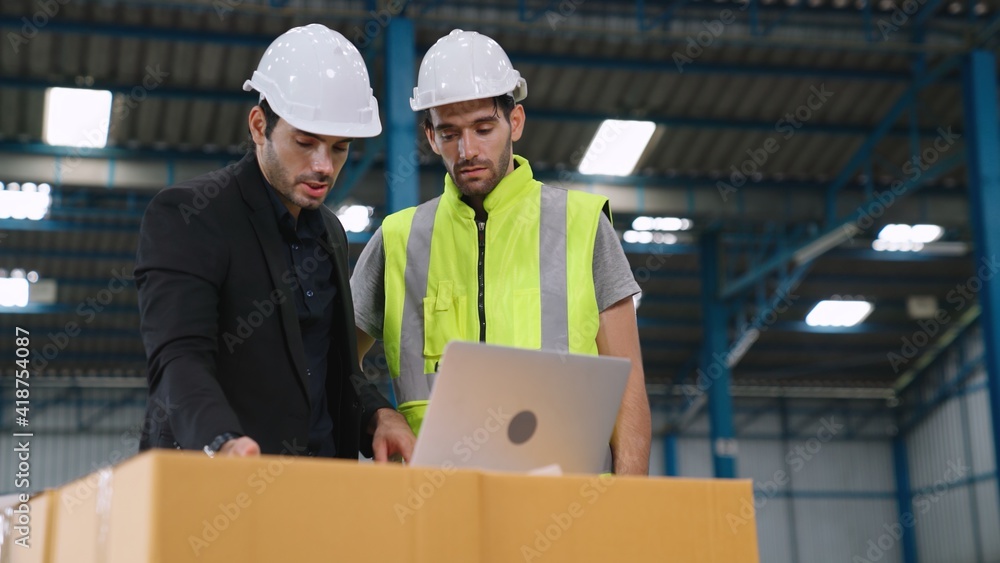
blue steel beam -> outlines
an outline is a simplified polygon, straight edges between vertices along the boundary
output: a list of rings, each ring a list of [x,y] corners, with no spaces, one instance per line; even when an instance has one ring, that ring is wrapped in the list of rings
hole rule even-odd
[[[663,438],[664,460],[665,476],[679,476],[679,465],[677,439],[677,435],[673,433],[666,433]]]
[[[726,363],[716,361],[717,357],[726,355],[729,350],[728,323],[728,313],[725,303],[718,297],[720,281],[720,261],[721,243],[718,231],[703,233],[700,243],[700,262],[702,274],[703,347],[700,365],[701,377],[709,379],[710,383],[707,388],[714,476],[718,478],[735,478],[737,474],[736,443],[734,434],[732,404],[730,393],[730,370]]]
[[[419,174],[417,138],[417,117],[409,105],[409,95],[415,82],[415,33],[413,21],[403,17],[395,17],[389,23],[385,39],[386,119],[386,150],[387,168],[386,181],[388,213],[393,213],[419,204]]]
[[[1000,254],[1000,226],[996,219],[1000,204],[1000,125],[998,112],[997,63],[995,55],[990,51],[974,50],[965,57],[962,70],[965,126],[968,164],[970,207],[975,244],[976,264],[994,262]],[[983,286],[979,294],[986,370],[988,378],[995,468],[1000,469],[1000,282],[995,275],[980,276]]]
[[[909,464],[906,445],[906,436],[898,433],[892,440],[893,450],[894,473],[896,484],[896,494],[898,521],[902,528],[903,563],[917,563],[917,545],[915,533],[915,516],[912,505],[912,490],[909,472]]]
[[[727,284],[722,291],[723,298],[730,298],[748,289],[769,274],[793,261],[797,255],[827,239],[846,241],[854,236],[861,230],[858,225],[861,219],[873,217],[872,210],[877,206],[886,206],[876,197],[872,197],[859,206],[856,211],[839,220],[839,224],[828,229],[818,236],[795,248],[778,254],[763,264],[747,272],[739,278]],[[937,164],[927,169],[922,175],[918,175],[903,183],[899,190],[899,196],[893,196],[893,201],[917,190],[922,182],[931,181],[953,169],[964,161],[964,150],[954,149],[954,153],[944,158]]]
[[[911,19],[910,26],[913,28],[918,28],[923,26],[927,22],[941,4],[942,5],[944,0],[927,0],[925,4],[920,9],[916,15]]]
[[[972,431],[969,412],[968,400],[962,398],[957,401],[960,410],[959,414],[962,430],[962,445],[964,458],[968,460],[975,460],[976,456],[972,443]],[[969,522],[978,522],[980,513],[979,500],[974,487],[969,487],[966,492],[967,494],[968,510],[970,518]],[[979,526],[972,526],[973,538],[973,544],[975,548],[975,561],[984,561],[982,531]],[[964,357],[965,350],[961,350]]]
[[[776,321],[783,306],[785,312],[791,307],[793,299],[793,293],[811,267],[811,261],[799,265],[792,271],[780,279],[770,299],[760,299],[760,304],[751,322],[746,326],[729,347],[726,362],[733,368],[756,342],[760,335],[761,330],[773,321],[768,321],[769,314],[773,314]]]
[[[959,56],[951,56],[946,59],[922,75],[913,80],[913,84],[902,93],[883,117],[865,142],[859,147],[827,189],[829,193],[836,194],[854,175],[857,169],[870,159],[876,146],[881,140],[892,128],[903,112],[913,104],[917,94],[925,87],[931,83],[938,82],[958,67],[961,60]]]

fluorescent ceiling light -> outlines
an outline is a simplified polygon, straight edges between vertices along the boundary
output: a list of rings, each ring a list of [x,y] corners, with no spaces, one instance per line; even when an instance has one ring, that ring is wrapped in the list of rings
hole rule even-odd
[[[68,88],[49,88],[46,93],[43,136],[46,143],[54,145],[95,148],[104,148],[107,143],[112,101],[112,92],[105,90],[99,90]]]
[[[888,224],[878,233],[878,239],[890,243],[901,243],[910,240],[910,234],[911,228],[909,225],[901,224]]]
[[[354,205],[342,206],[336,213],[347,232],[351,232],[360,233],[365,231],[370,224],[370,217],[372,213],[372,208],[367,206]]]
[[[23,278],[0,278],[0,306],[5,307],[24,307],[28,304],[29,296],[29,283],[27,279]]]
[[[653,122],[642,121],[605,120],[596,133],[579,165],[579,171],[584,174],[624,176],[631,174],[651,138],[656,126]]]
[[[648,244],[652,243],[659,244],[676,244],[678,241],[678,237],[671,233],[660,233],[656,232],[628,230],[623,233],[623,238],[624,242],[629,243]]]
[[[925,245],[939,240],[944,235],[944,229],[938,225],[928,224],[907,225],[903,224],[888,224],[879,232],[878,237],[872,244],[872,248],[877,251],[902,251],[917,252],[923,250]]]
[[[873,311],[873,305],[866,301],[830,300],[825,300],[818,303],[806,317],[807,324],[811,326],[823,326],[850,327],[861,323]]]
[[[688,219],[672,217],[656,217],[640,216],[635,219],[632,224],[633,229],[639,231],[676,231],[689,230],[692,226],[692,222]]]
[[[51,203],[50,186],[44,183],[37,186],[33,183],[20,184],[16,182],[12,182],[5,185],[0,181],[0,219],[18,219],[41,220],[48,213]]]
[[[913,242],[918,243],[924,243],[924,244],[936,241],[942,237],[943,233],[943,228],[939,226],[930,224],[918,224],[912,226],[910,232],[910,237]]]
[[[924,243],[915,243],[911,241],[899,242],[891,242],[877,238],[872,244],[872,248],[877,251],[920,252],[924,247]]]
[[[623,233],[624,242],[646,244],[651,243],[653,239],[653,233],[646,231],[642,232],[638,231],[630,230]]]

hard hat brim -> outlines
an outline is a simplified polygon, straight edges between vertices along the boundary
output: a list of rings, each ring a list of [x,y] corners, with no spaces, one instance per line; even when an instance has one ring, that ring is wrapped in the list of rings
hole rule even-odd
[[[285,111],[273,102],[270,107],[278,116],[295,128],[312,134],[357,138],[368,138],[378,136],[382,130],[379,115],[377,99],[373,95],[370,101],[369,110],[373,118],[365,123],[348,123],[312,120],[299,118]],[[262,90],[250,80],[246,80],[243,86],[243,90],[260,92]],[[266,99],[265,95],[261,94],[261,99]]]
[[[427,100],[433,92],[427,92],[422,95],[417,92],[418,88],[414,88],[414,97],[410,97],[410,106],[412,110],[416,112],[451,104],[482,99],[488,99],[507,94],[511,95],[516,103],[520,102],[526,98],[527,94],[526,80],[519,76],[517,82],[512,90],[503,90],[495,93],[485,92],[453,97],[441,100]],[[418,101],[418,97],[424,99]]]

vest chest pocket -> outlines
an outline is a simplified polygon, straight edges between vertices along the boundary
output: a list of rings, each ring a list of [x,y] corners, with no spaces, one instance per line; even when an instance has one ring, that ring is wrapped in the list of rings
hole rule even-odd
[[[440,358],[447,343],[453,340],[467,340],[467,296],[454,294],[454,283],[450,281],[440,281],[437,285],[437,290],[435,294],[424,298],[423,302],[424,322],[424,348],[423,352],[428,369],[424,368],[426,373],[436,372],[434,364]]]

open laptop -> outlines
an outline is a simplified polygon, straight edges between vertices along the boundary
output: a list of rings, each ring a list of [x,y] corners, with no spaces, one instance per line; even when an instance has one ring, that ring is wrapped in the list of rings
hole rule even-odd
[[[609,452],[609,443],[632,363],[626,359],[520,349],[478,343],[454,341],[446,347],[410,464],[416,466],[474,467],[483,469],[526,472],[557,464],[564,473],[599,473],[605,470]]]

